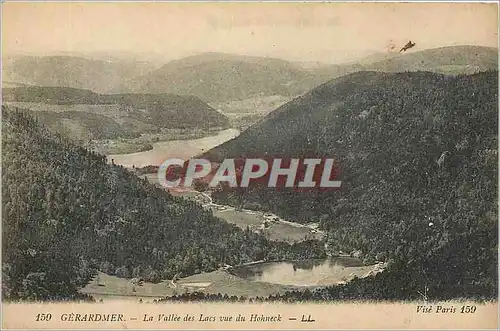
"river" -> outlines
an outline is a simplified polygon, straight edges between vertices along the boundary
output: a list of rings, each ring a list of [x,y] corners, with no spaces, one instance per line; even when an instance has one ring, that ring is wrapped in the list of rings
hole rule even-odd
[[[126,167],[133,167],[131,166],[141,167],[149,165],[159,165],[169,158],[178,158],[186,160],[202,153],[238,136],[240,132],[236,129],[231,128],[219,132],[215,135],[191,140],[173,140],[157,142],[153,144],[153,149],[148,151],[128,154],[118,154],[108,155],[109,160],[113,159],[115,164],[122,165]]]

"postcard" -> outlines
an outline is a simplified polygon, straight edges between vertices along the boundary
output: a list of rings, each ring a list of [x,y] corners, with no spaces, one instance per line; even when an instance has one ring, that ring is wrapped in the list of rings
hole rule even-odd
[[[2,216],[2,327],[12,329],[498,329],[498,3],[374,2],[6,2],[2,3]]]

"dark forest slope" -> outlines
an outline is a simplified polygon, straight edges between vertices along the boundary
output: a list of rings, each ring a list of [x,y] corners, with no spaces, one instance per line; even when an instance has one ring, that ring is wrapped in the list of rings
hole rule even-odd
[[[311,242],[292,247],[285,244],[270,243],[263,237],[248,231],[240,231],[236,227],[218,219],[195,203],[172,196],[121,167],[106,164],[104,157],[67,142],[59,136],[52,135],[38,124],[25,112],[2,107],[2,228],[3,232],[2,285],[4,299],[61,299],[75,296],[79,288],[86,284],[96,269],[123,277],[142,277],[152,282],[213,269],[225,263],[233,265],[238,263],[266,258],[321,256],[323,246]]]
[[[448,286],[454,284],[463,289],[474,284],[488,285],[496,294],[497,243],[498,73],[494,71],[467,76],[451,77],[425,72],[391,74],[370,72],[361,72],[330,81],[272,112],[264,122],[245,131],[238,137],[207,153],[210,158],[217,160],[227,157],[252,156],[294,156],[313,155],[336,158],[340,165],[342,189],[336,192],[309,193],[305,192],[276,192],[271,188],[219,193],[219,201],[229,203],[251,203],[289,218],[304,222],[317,221],[329,232],[329,242],[332,252],[361,250],[367,259],[404,261],[417,283],[426,279],[429,284]]]

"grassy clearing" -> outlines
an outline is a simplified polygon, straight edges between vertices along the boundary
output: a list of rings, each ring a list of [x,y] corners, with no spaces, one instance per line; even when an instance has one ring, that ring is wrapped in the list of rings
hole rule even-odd
[[[216,206],[212,206],[213,215],[239,227],[244,230],[248,227],[254,231],[258,231],[265,235],[269,240],[293,243],[310,239],[322,240],[324,235],[320,232],[312,232],[312,228],[289,222],[275,222],[267,221],[268,227],[264,227],[265,216],[263,212],[243,210],[236,210],[234,207],[226,206],[227,209],[221,210]],[[196,191],[191,190],[179,191],[171,190],[170,194],[196,200],[196,196],[201,195],[201,193]],[[159,185],[158,182],[157,174],[147,174],[139,176],[142,178],[147,178],[149,182],[155,185]],[[197,200],[200,201],[206,201],[206,198]]]
[[[312,233],[310,228],[308,227],[281,222],[280,221],[276,222],[267,221],[268,228],[263,226],[265,218],[262,212],[251,212],[251,214],[247,211],[238,211],[233,209],[225,210],[218,210],[214,209],[214,216],[218,217],[225,220],[230,223],[234,224],[243,229],[248,227],[252,230],[258,231],[265,235],[269,239],[275,241],[281,241],[291,243],[303,241],[309,239],[316,239],[321,240],[323,236],[319,233]]]
[[[175,283],[175,287],[170,285],[170,281],[166,281],[156,284],[144,282],[142,286],[134,285],[129,279],[125,279],[99,272],[97,277],[79,291],[90,295],[99,301],[120,300],[139,301],[140,298],[143,302],[151,302],[155,299],[196,291],[213,294],[244,296],[251,298],[259,296],[263,297],[296,289],[296,287],[252,281],[234,276],[227,272],[219,270],[212,272],[194,275],[181,279]]]
[[[98,274],[88,285],[79,291],[91,295],[97,300],[101,299],[105,300],[116,299],[138,300],[142,298],[142,300],[150,300],[150,301],[175,294],[175,290],[169,286],[170,281],[164,281],[156,284],[145,282],[140,286],[132,284],[131,280],[117,277],[100,272]]]
[[[253,227],[257,227],[261,225],[264,219],[261,214],[252,215],[245,212],[233,210],[216,210],[216,208],[213,212],[214,216],[221,218],[225,220],[230,223],[234,224],[241,228],[246,229],[247,226]]]
[[[279,293],[284,293],[290,290],[296,289],[296,287],[283,285],[260,282],[256,282],[237,277],[225,271],[220,270],[212,272],[195,275],[184,278],[178,281],[179,288],[188,287],[193,283],[209,283],[211,284],[200,291],[210,294],[216,294],[221,293],[222,295],[226,294],[230,296],[234,295],[238,296],[255,297],[259,296],[261,297]]]
[[[272,223],[264,232],[270,240],[283,241],[291,243],[303,241],[307,239],[322,239],[322,236],[317,234],[311,233],[311,229],[304,227],[298,227],[283,223]]]
[[[147,151],[153,149],[153,145],[149,144],[145,144],[132,142],[121,139],[117,140],[97,140],[92,141],[90,148],[94,151],[98,153],[106,155],[111,154],[121,154],[134,153]]]

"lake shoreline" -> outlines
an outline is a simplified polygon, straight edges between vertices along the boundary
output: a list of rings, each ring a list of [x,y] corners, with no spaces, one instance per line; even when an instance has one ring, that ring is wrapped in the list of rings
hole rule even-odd
[[[240,134],[239,130],[232,128],[228,128],[215,132],[211,132],[202,136],[188,137],[180,135],[175,137],[175,139],[170,139],[152,142],[153,149],[146,151],[132,153],[114,154],[107,154],[108,160],[113,160],[115,164],[130,168],[137,167],[139,168],[149,166],[160,166],[167,158],[179,158],[185,160],[192,158],[229,140],[234,138]]]
[[[310,288],[340,285],[346,284],[356,278],[364,278],[373,276],[384,271],[387,267],[387,263],[381,262],[367,265],[362,263],[360,259],[349,257],[353,264],[338,258],[314,259],[270,261],[256,261],[255,263],[245,264],[224,270],[233,276],[254,282],[261,282],[285,286],[292,286],[302,288]]]
[[[150,151],[154,149],[154,144],[159,143],[159,144],[171,141],[185,141],[206,138],[216,136],[221,132],[231,128],[224,128],[222,127],[209,130],[200,130],[188,129],[185,133],[176,132],[180,129],[165,129],[165,132],[154,134],[144,134],[140,137],[134,138],[126,138],[106,139],[94,140],[87,144],[87,147],[94,151],[107,156],[118,155],[133,154]]]
[[[334,256],[329,256],[325,258],[302,259],[283,259],[267,260],[263,260],[253,261],[234,266],[229,266],[224,270],[229,270],[242,267],[255,266],[262,264],[271,263],[297,263],[307,261],[317,260],[319,261],[332,259],[333,260],[343,258],[348,258],[361,261],[360,259],[349,255],[336,255]],[[373,264],[363,264],[363,266],[368,266],[377,265],[384,262],[376,262]]]

